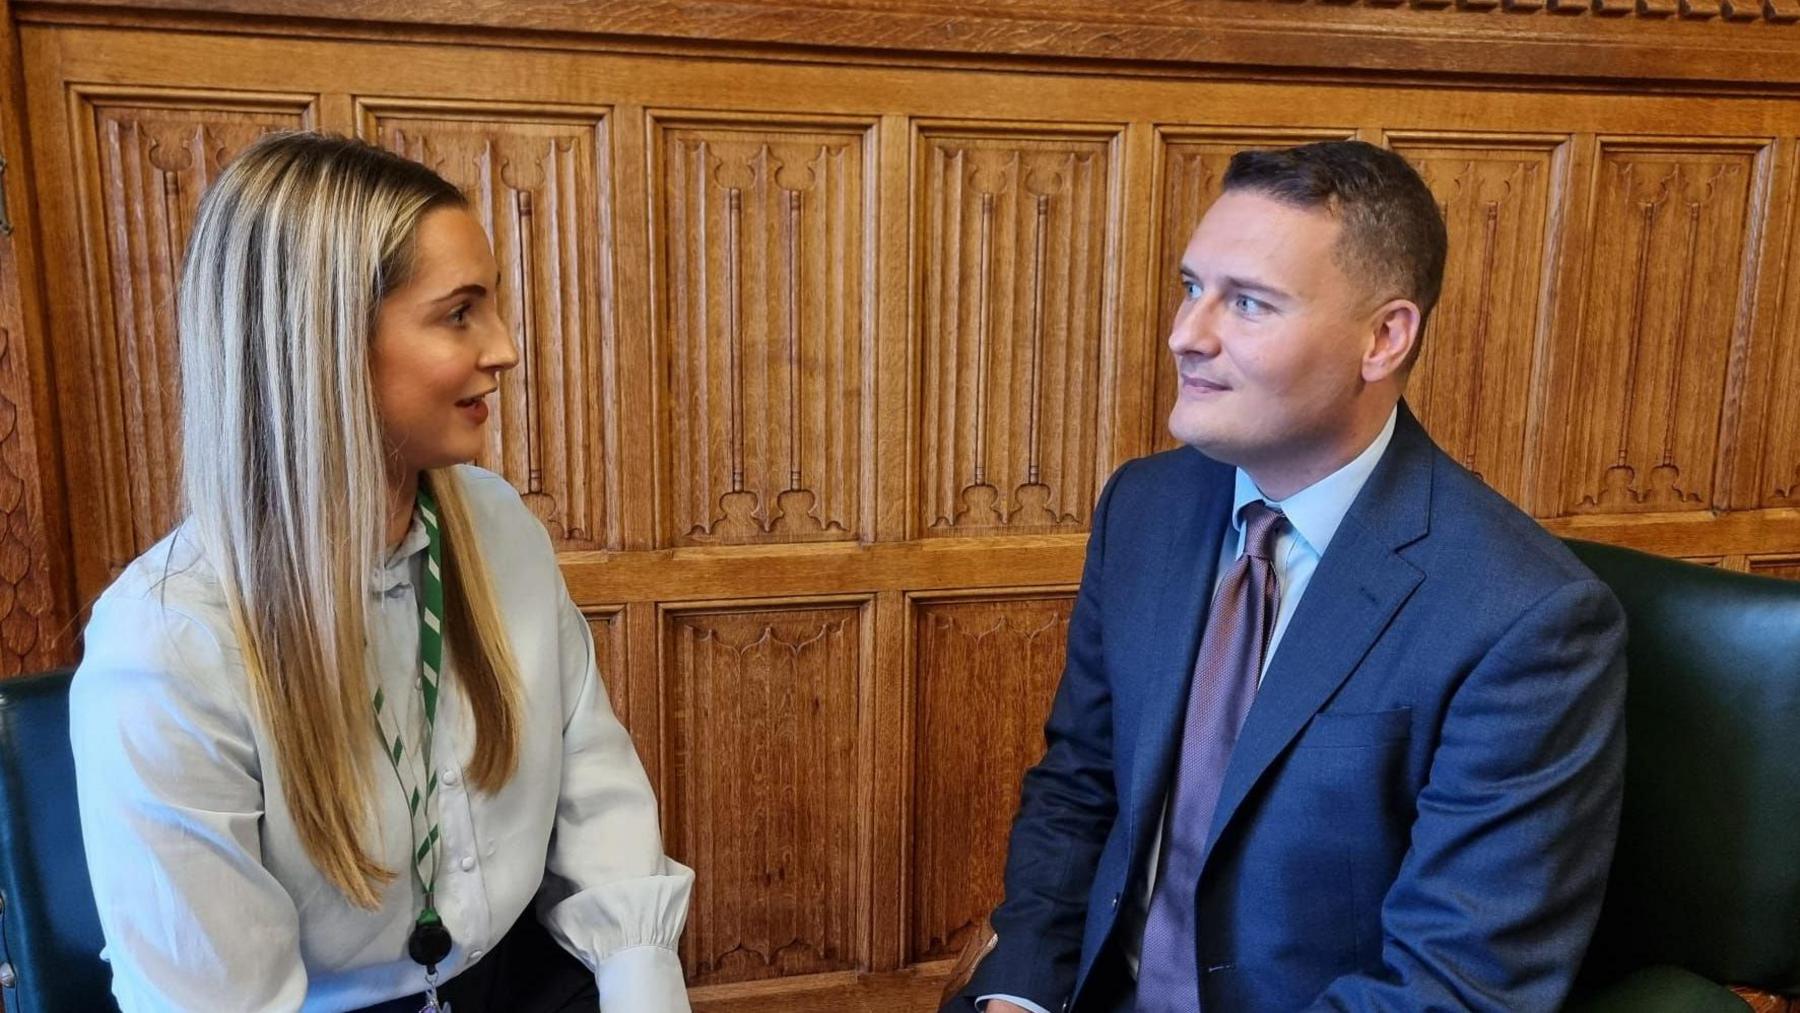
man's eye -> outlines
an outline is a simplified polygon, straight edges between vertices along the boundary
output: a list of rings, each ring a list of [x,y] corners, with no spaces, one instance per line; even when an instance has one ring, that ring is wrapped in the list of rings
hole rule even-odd
[[[1184,294],[1187,299],[1192,300],[1200,298],[1202,294],[1202,289],[1199,282],[1189,279],[1184,279],[1181,283]]]
[[[1233,301],[1233,308],[1243,314],[1251,316],[1261,315],[1268,310],[1267,304],[1255,298],[1245,295],[1237,295]]]

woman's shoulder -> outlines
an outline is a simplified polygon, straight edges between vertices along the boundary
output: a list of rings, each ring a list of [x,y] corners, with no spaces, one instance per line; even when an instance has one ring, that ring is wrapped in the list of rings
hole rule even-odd
[[[455,465],[451,470],[459,480],[471,507],[481,510],[483,514],[529,513],[516,489],[501,475],[473,464]]]
[[[83,634],[83,658],[75,677],[74,692],[84,709],[129,710],[165,696],[211,698],[235,711],[243,705],[242,675],[228,610],[215,572],[206,561],[189,526],[184,524],[128,565],[95,602]]]
[[[135,611],[148,610],[175,622],[189,621],[216,631],[229,628],[229,613],[217,573],[207,560],[190,523],[184,523],[126,566],[95,603],[96,616],[105,608],[120,607]]]
[[[453,470],[460,482],[473,522],[488,552],[499,552],[516,563],[519,552],[554,563],[554,553],[542,521],[530,510],[515,487],[502,476],[474,465],[459,465]]]

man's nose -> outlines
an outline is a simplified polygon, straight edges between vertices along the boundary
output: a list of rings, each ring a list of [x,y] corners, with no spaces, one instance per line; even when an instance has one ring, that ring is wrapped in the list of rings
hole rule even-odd
[[[1177,353],[1191,353],[1209,356],[1216,354],[1219,348],[1217,328],[1217,304],[1209,295],[1185,305],[1176,315],[1168,340],[1171,350]]]

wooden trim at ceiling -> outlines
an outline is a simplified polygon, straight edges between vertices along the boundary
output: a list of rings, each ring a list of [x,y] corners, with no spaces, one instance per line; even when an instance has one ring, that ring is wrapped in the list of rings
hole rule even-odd
[[[353,6],[330,0],[63,0],[14,4],[20,20],[138,23],[188,20],[286,34],[306,34],[317,29],[393,32],[491,29],[515,42],[537,36],[582,37],[628,44],[722,44],[895,57],[1051,59],[1155,70],[1245,67],[1306,73],[1504,77],[1582,81],[1679,81],[1800,89],[1800,0],[1253,0],[1158,0],[1129,6],[1104,0],[992,0],[976,6],[955,0],[891,0],[878,6],[859,0],[727,0],[702,4],[647,0],[368,0]]]

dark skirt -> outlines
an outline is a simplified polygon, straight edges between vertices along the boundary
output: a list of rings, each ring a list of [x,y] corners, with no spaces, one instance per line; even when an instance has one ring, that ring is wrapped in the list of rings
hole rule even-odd
[[[577,959],[562,949],[540,925],[534,913],[528,909],[488,954],[437,989],[440,1001],[451,1005],[454,1013],[591,1013],[599,1007],[595,976]],[[362,1013],[419,1013],[425,1002],[423,993],[369,1007]]]

